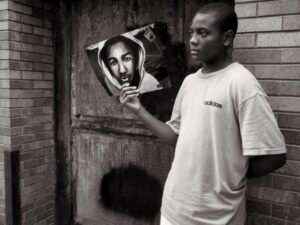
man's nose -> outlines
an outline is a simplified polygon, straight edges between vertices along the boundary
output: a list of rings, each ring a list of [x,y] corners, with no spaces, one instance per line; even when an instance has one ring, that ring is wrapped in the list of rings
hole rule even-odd
[[[197,44],[198,46],[198,41],[195,36],[195,34],[193,34],[190,39],[189,41],[190,45],[196,46]]]
[[[121,61],[119,64],[119,73],[122,74],[126,72],[127,72],[127,70],[125,66]]]

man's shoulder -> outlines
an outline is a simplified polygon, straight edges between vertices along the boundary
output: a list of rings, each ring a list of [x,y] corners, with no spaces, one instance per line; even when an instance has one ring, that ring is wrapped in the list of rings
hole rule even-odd
[[[194,73],[188,73],[184,78],[182,82],[182,85],[186,85],[192,80],[195,78],[197,72],[192,72]]]
[[[258,81],[252,72],[243,65],[235,61],[234,66],[232,66],[228,72],[229,72],[230,78],[229,77],[230,82],[234,85],[242,86],[246,86],[257,85],[258,83]]]
[[[259,82],[250,70],[249,70],[243,65],[239,63],[235,63],[235,66],[231,68],[230,75],[230,83],[231,89],[235,95],[238,95],[242,97],[242,99],[246,99],[253,96],[257,94],[265,95],[266,97],[266,94],[263,88]]]

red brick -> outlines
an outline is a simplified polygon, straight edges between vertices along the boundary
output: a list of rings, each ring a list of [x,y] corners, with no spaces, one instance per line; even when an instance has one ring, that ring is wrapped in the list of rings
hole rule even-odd
[[[265,33],[257,34],[257,46],[260,47],[287,47],[300,46],[300,32],[281,32],[277,33]]]
[[[33,33],[33,26],[26,24],[22,24],[22,32],[27,33]]]
[[[300,116],[299,114],[289,113],[277,113],[276,115],[279,126],[282,128],[300,129]]]
[[[45,89],[52,89],[53,87],[53,82],[51,81],[34,81],[34,88]]]
[[[43,26],[43,20],[40,19],[32,16],[26,15],[22,15],[21,22],[22,20],[22,23],[33,25],[38,26]]]
[[[258,15],[273,15],[288,14],[299,13],[300,11],[300,2],[297,0],[287,0],[289,1],[283,0],[278,0],[274,1],[270,1],[260,2],[258,4]]]
[[[271,80],[265,81],[267,80],[261,80],[260,83],[268,95],[277,96],[300,96],[300,81],[277,81]]]
[[[38,80],[42,80],[43,78],[43,74],[42,72],[30,71],[22,71],[22,79]]]
[[[29,107],[33,106],[33,100],[31,99],[10,99],[10,107]]]
[[[13,21],[9,21],[9,30],[16,31],[22,31],[22,24],[18,22]]]
[[[247,223],[249,225],[281,225],[285,225],[285,221],[281,220],[282,219],[273,218],[271,217],[258,214],[250,214],[249,216],[248,214]]]
[[[31,185],[40,181],[43,179],[43,175],[41,174],[37,174],[37,175],[27,178],[26,177],[23,181],[23,183],[25,187]]]
[[[285,140],[287,144],[294,145],[300,145],[300,130],[290,129],[282,129],[282,132],[285,137]]]
[[[272,205],[272,216],[278,218],[284,219],[287,220],[287,219],[292,221],[299,222],[300,222],[300,208],[298,207],[291,207],[287,206],[277,205],[273,204],[275,205]]]
[[[26,5],[35,7],[40,8],[42,7],[42,3],[41,0],[22,0],[22,2],[21,0],[22,4],[26,4]]]
[[[289,205],[296,206],[298,202],[297,195],[298,197],[298,194],[293,192],[275,189],[274,188],[270,188],[254,186],[250,186],[248,196],[251,197],[263,200],[285,204]]]
[[[297,160],[300,161],[300,146],[287,145],[287,159],[293,160]]]
[[[274,188],[276,188],[291,191],[300,193],[300,178],[294,177],[284,176],[278,175],[274,175],[273,179],[274,181]]]
[[[282,167],[278,170],[277,169],[277,173],[282,174],[294,176],[300,176],[300,162],[298,161],[287,160],[287,163]]]
[[[27,80],[11,80],[9,86],[10,84],[10,88],[15,89],[24,89],[33,88],[33,81]]]
[[[237,48],[245,48],[254,47],[255,45],[255,34],[237,34],[235,39],[234,42],[234,47]]]
[[[300,98],[298,97],[281,97],[269,96],[269,99],[273,110],[278,111],[299,112],[300,110]]]
[[[14,89],[10,90],[10,98],[30,98],[43,97],[43,91],[41,90],[25,90]]]
[[[257,78],[270,79],[289,79],[294,80],[299,79],[300,81],[300,66],[298,65],[287,65],[281,64],[283,65],[255,65],[255,75]]]
[[[288,16],[284,16],[283,19],[283,29],[286,30],[299,30],[300,28],[300,22],[299,24],[300,19],[300,15],[290,15]]]
[[[0,1],[0,10],[5,10],[9,9],[9,1]]]
[[[23,33],[22,34],[21,38],[22,42],[23,42],[35,44],[38,44],[43,43],[43,42],[45,38],[35,35]]]
[[[16,61],[10,60],[9,67],[10,69],[17,70],[32,70],[33,68],[33,64],[30,62],[26,62]]]
[[[48,37],[52,37],[52,31],[53,30],[44,28],[38,27],[33,27],[33,34],[44,36]]]
[[[50,72],[54,71],[54,68],[52,64],[44,63],[33,63],[33,70],[37,71],[41,71]]]
[[[249,32],[268,31],[278,31],[282,30],[282,17],[281,17],[275,16],[277,17],[270,17],[254,18],[240,19],[239,21],[238,32]]]
[[[33,105],[36,106],[52,106],[53,104],[53,99],[51,98],[37,98],[33,99]]]
[[[31,7],[26,6],[12,1],[9,1],[9,8],[10,10],[26,14],[30,15],[31,13],[32,15],[32,11]]]
[[[38,149],[42,147],[43,147],[43,141],[39,140],[40,141],[35,141],[28,143],[23,144],[22,146],[22,150],[25,151],[31,150]]]

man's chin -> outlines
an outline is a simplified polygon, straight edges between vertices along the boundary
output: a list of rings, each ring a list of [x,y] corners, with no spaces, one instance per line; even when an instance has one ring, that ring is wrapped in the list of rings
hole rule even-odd
[[[198,55],[194,54],[191,54],[191,57],[192,61],[196,62],[194,63],[198,63],[202,61],[203,61],[202,57]]]

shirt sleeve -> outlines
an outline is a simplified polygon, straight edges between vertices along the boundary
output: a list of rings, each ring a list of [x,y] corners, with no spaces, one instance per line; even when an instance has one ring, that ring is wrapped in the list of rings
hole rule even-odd
[[[278,126],[278,124],[274,114],[271,108],[267,95],[260,94],[256,94],[245,101],[241,104],[239,115],[239,119],[241,134],[243,150],[243,155],[247,155],[251,156],[258,155],[275,154],[286,153],[285,142],[284,138]]]
[[[166,121],[165,124],[166,124],[177,134],[179,134],[180,127],[181,121],[181,101],[183,96],[184,88],[186,84],[188,76],[187,76],[182,83],[180,88],[175,99],[170,120]]]

